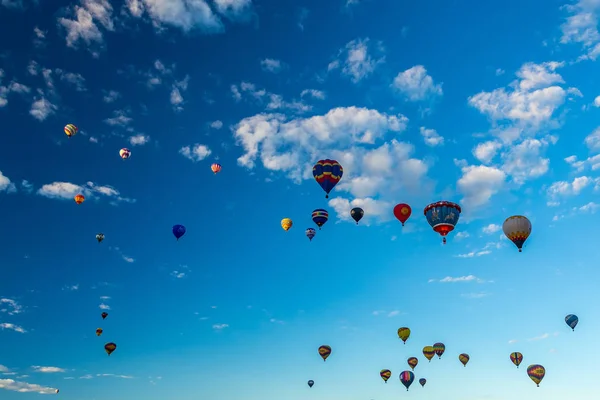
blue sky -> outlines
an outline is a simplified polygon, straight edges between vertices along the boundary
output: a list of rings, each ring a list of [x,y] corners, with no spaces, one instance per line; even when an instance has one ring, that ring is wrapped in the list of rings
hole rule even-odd
[[[296,1],[206,0],[52,1],[0,0],[0,115],[4,129],[0,137],[0,266],[0,387],[3,399],[33,399],[58,388],[62,399],[91,400],[109,398],[258,400],[444,398],[448,400],[500,400],[516,396],[531,399],[595,399],[595,366],[600,350],[590,345],[600,327],[596,284],[600,276],[590,251],[597,229],[600,153],[599,0],[451,2],[432,0],[416,3],[367,0]],[[462,205],[462,218],[444,246],[423,217],[423,207],[442,198]],[[344,175],[328,201],[311,175],[312,165],[321,158],[334,158],[344,166]],[[529,216],[534,230],[522,254],[502,236],[502,221],[514,213]],[[316,207],[329,209],[330,220],[310,243],[303,234]],[[407,394],[397,378],[411,355],[419,358],[414,385]],[[427,364],[420,349],[437,341],[446,343],[446,355]],[[538,389],[525,374],[528,364],[544,364],[548,374]],[[394,204],[410,203],[414,213],[403,229],[392,215]],[[573,333],[563,320],[569,312],[579,315],[580,325]],[[350,218],[349,210],[357,205],[366,211],[358,227]],[[187,234],[177,242],[170,231],[173,224],[185,224]],[[67,122],[79,126],[79,133],[69,140],[62,131]],[[395,333],[403,325],[413,330],[405,346]],[[316,351],[324,343],[334,350],[325,364]],[[513,350],[525,355],[518,371],[508,359]],[[279,221],[287,216],[295,222],[290,232],[283,232]],[[386,386],[378,375],[383,367],[394,373]],[[108,358],[102,346],[112,340],[118,349]],[[465,369],[457,359],[463,351],[472,357]],[[131,148],[131,159],[120,160],[119,149]],[[213,161],[224,168],[216,177],[209,170]],[[82,192],[87,200],[78,207],[72,198]],[[94,238],[100,231],[107,237],[100,245]]]

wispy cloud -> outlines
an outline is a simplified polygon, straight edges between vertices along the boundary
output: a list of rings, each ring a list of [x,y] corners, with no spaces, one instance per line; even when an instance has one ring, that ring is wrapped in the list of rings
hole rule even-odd
[[[63,292],[64,290],[71,291],[77,291],[79,288],[80,287],[79,284],[76,284],[72,285],[68,285],[62,288]]]
[[[24,311],[23,310],[23,306],[19,304],[16,300],[7,298],[0,298],[0,312],[6,313],[9,315],[14,315],[19,314]]]
[[[481,256],[490,254],[492,252],[489,250],[482,250],[478,251],[474,251],[467,253],[459,254],[454,257],[463,258],[468,258],[479,257]]]
[[[23,393],[28,393],[51,394],[55,394],[57,389],[52,387],[42,386],[38,384],[33,384],[25,382],[17,381],[10,379],[0,379],[0,389],[3,389]]]
[[[502,227],[496,224],[490,224],[482,228],[483,233],[488,234],[492,234],[497,232],[501,230],[502,228]]]
[[[401,314],[402,313],[398,310],[388,311],[390,312],[383,310],[376,310],[372,312],[372,315],[376,316],[385,315],[388,317],[393,317]]]
[[[216,324],[212,325],[212,327],[213,329],[219,331],[229,327],[229,325],[227,324]]]
[[[470,282],[485,283],[486,281],[473,275],[468,275],[466,276],[452,277],[448,276],[442,279],[437,280],[435,279],[429,279],[429,283],[435,282],[446,283],[466,282]]]
[[[487,297],[491,294],[490,293],[484,292],[472,292],[474,293],[469,293],[461,294],[461,298],[462,297],[469,299],[478,299],[482,298]]]
[[[66,371],[63,368],[51,366],[33,366],[31,367],[35,372],[44,373],[62,373]]]
[[[5,330],[12,330],[16,332],[22,333],[26,333],[27,331],[23,328],[21,326],[10,323],[0,323],[0,329]]]
[[[559,334],[559,332],[554,332],[553,334],[547,333],[545,333],[539,336],[533,337],[526,340],[530,341],[538,341],[547,339],[551,337],[552,336],[558,336]]]
[[[508,341],[508,344],[514,344],[518,342],[518,340],[514,339],[512,339]]]

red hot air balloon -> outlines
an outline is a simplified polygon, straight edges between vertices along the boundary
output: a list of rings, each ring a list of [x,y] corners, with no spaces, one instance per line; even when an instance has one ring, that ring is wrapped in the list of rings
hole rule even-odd
[[[405,223],[408,220],[411,215],[412,210],[410,206],[409,205],[404,203],[399,203],[401,204],[398,204],[394,207],[393,212],[395,216],[402,224],[403,227]]]

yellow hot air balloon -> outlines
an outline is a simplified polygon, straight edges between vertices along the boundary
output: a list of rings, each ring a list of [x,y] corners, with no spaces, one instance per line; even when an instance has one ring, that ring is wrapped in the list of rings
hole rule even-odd
[[[409,338],[411,331],[409,328],[405,327],[400,327],[397,332],[400,339],[405,343],[408,338]]]
[[[435,350],[434,350],[433,346],[425,346],[422,351],[425,357],[430,361],[432,361],[431,360],[435,354]]]
[[[380,375],[382,379],[383,379],[386,384],[392,374],[390,370],[388,369],[384,369],[380,371]]]
[[[74,199],[77,204],[80,204],[84,202],[85,198],[82,194],[76,194],[78,195],[74,196]]]
[[[293,221],[289,218],[284,218],[283,220],[282,218],[281,224],[282,228],[286,231],[287,231],[292,227],[293,223]]]
[[[78,129],[75,125],[71,124],[67,124],[64,128],[64,131],[65,133],[69,138],[73,136],[78,133]]]
[[[470,356],[468,354],[464,353],[463,353],[458,356],[459,360],[466,368],[466,366],[470,359]]]
[[[520,253],[522,252],[522,248],[525,242],[530,235],[532,229],[532,225],[530,221],[527,217],[519,215],[515,215],[508,218],[504,221],[503,226],[503,231],[507,238],[513,242],[517,247]]]

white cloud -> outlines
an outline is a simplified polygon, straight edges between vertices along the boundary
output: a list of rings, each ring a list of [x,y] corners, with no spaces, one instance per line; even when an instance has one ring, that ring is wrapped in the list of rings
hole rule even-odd
[[[479,257],[481,256],[490,254],[492,252],[489,250],[483,250],[479,251],[474,251],[467,253],[457,255],[456,257],[461,258],[468,258]]]
[[[121,97],[120,93],[114,90],[109,90],[111,91],[102,91],[104,92],[103,101],[106,103],[112,103],[114,102]]]
[[[372,74],[379,65],[385,62],[385,58],[383,46],[378,42],[376,46],[369,48],[370,39],[366,38],[353,40],[346,44],[346,46],[339,51],[338,59],[329,64],[328,69],[330,71],[341,67],[344,75],[349,76],[352,82],[357,83]],[[369,50],[373,50],[376,55],[372,55]]]
[[[306,89],[301,92],[301,97],[310,96],[315,99],[317,99],[321,100],[325,99],[325,93],[322,91],[314,89]]]
[[[205,145],[199,144],[195,144],[192,146],[185,146],[180,149],[179,153],[185,157],[195,162],[203,160],[213,152]]]
[[[422,101],[430,97],[441,96],[443,92],[441,84],[434,84],[433,78],[427,74],[427,70],[421,65],[417,65],[400,73],[395,77],[391,86],[403,94],[411,101]]]
[[[137,135],[133,135],[128,138],[129,141],[132,146],[141,145],[147,144],[150,140],[150,136],[142,134],[135,134]]]
[[[99,308],[102,310],[109,310],[111,309],[109,305],[102,303],[99,306]]]
[[[55,388],[43,386],[36,384],[27,383],[27,382],[16,381],[12,379],[0,379],[0,389],[3,389],[23,393],[28,393],[51,394],[55,394],[57,389]]]
[[[304,104],[302,101],[291,100],[293,101],[287,101],[280,95],[269,92],[264,89],[258,89],[255,84],[248,82],[241,82],[239,86],[235,85],[231,85],[230,89],[235,100],[240,102],[244,97],[260,104],[266,104],[265,106],[266,110],[272,111],[277,110],[288,110],[300,113],[306,112],[311,110],[312,106]]]
[[[69,11],[73,19],[70,19],[62,17],[58,19],[58,23],[67,31],[66,41],[67,47],[77,48],[80,43],[85,44],[90,50],[99,47],[101,48],[104,43],[104,37],[100,30],[100,26],[109,31],[114,31],[114,24],[112,18],[113,9],[108,0],[81,0],[80,4],[69,8]]]
[[[26,330],[20,326],[10,323],[0,323],[0,329],[5,330],[12,330],[19,333],[26,333]],[[0,387],[1,389],[1,385]]]
[[[61,373],[66,371],[62,368],[51,366],[34,366],[30,367],[36,372],[45,373]]]
[[[390,312],[389,312],[387,316],[389,317],[393,317],[399,315],[400,313],[400,311],[399,310],[395,310]]]
[[[40,97],[35,99],[31,106],[31,108],[29,112],[31,116],[40,121],[44,121],[47,117],[53,114],[57,111],[58,107],[52,103],[44,97]]]
[[[568,196],[574,196],[579,195],[582,190],[591,185],[599,185],[600,181],[596,178],[591,178],[587,176],[582,176],[574,178],[572,182],[564,181],[559,181],[552,183],[550,187],[546,190],[547,194],[551,200],[556,201],[561,197]]]
[[[88,182],[84,185],[78,185],[68,182],[53,182],[53,183],[43,185],[37,192],[37,194],[48,198],[64,200],[73,200],[75,195],[81,193],[86,197],[86,200],[93,199],[97,199],[103,196],[109,199],[112,205],[120,202],[132,203],[136,201],[135,199],[126,198],[121,196],[120,192],[116,189],[108,185],[100,186],[92,182]]]
[[[444,138],[438,134],[436,130],[432,129],[428,129],[424,127],[420,127],[420,132],[424,139],[426,145],[433,147],[443,145],[444,143]]]
[[[79,290],[80,285],[79,284],[75,284],[73,285],[68,285],[62,288],[64,289],[61,290],[75,291]]]
[[[497,141],[487,141],[478,144],[473,150],[473,154],[481,163],[487,164],[491,162],[502,147],[501,143]]]
[[[260,61],[261,67],[263,70],[275,73],[280,72],[283,67],[281,61],[279,60],[267,58],[266,59]]]
[[[592,133],[587,136],[584,140],[585,145],[592,151],[596,152],[600,152],[600,128],[596,128]]]
[[[539,336],[528,339],[526,340],[531,341],[537,341],[546,339],[550,337],[550,335],[549,333],[545,333]]]
[[[172,276],[178,279],[182,279],[182,278],[186,277],[186,274],[187,273],[175,270],[171,272],[171,276]]]
[[[61,80],[66,82],[72,86],[76,91],[83,92],[88,91],[85,84],[86,80],[81,74],[64,71],[58,68],[53,71]]]
[[[600,107],[600,96],[597,96],[594,100],[593,104],[594,104],[595,107]]]
[[[598,25],[600,6],[597,0],[579,0],[573,4],[567,4],[562,7],[568,12],[569,16],[561,26],[562,34],[561,43],[565,44],[572,43],[577,43],[581,45],[585,53],[577,59],[580,60],[596,60],[600,54],[600,33],[598,30]]]
[[[23,312],[23,306],[16,301],[17,300],[6,298],[0,298],[0,312],[5,313],[9,315],[14,315],[19,314]]]
[[[481,283],[485,282],[485,281],[473,275],[469,275],[465,276],[453,277],[448,276],[442,279],[438,280],[438,282],[443,283],[447,283],[468,282],[476,282]],[[437,281],[435,279],[431,279],[430,278],[429,283]]]
[[[469,293],[461,294],[461,298],[462,297],[470,299],[479,299],[484,297],[488,297],[490,294],[491,293],[483,292],[477,292],[473,293]]]
[[[7,177],[0,171],[0,192],[6,191],[7,193],[11,193],[16,191],[16,187],[14,183],[12,183],[10,179]]]
[[[454,236],[455,240],[459,240],[464,239],[470,237],[470,235],[469,233],[465,231],[461,231],[454,234]]]
[[[518,340],[514,339],[512,339],[508,341],[508,344],[514,344],[518,342]]]
[[[215,330],[222,330],[229,327],[229,325],[227,324],[215,324],[211,327]]]
[[[114,111],[113,112],[113,117],[105,119],[104,122],[109,125],[112,126],[119,126],[124,127],[128,126],[133,119],[132,118],[128,116],[128,112],[125,110],[116,110]]]
[[[490,224],[482,228],[483,233],[488,234],[492,234],[497,232],[501,230],[502,228],[502,227],[496,224]]]
[[[506,174],[497,168],[481,165],[479,166],[466,166],[462,168],[462,177],[457,181],[457,186],[459,190],[464,196],[462,202],[466,209],[474,209],[483,206],[490,200],[492,196],[499,192],[502,188],[505,182]]]
[[[220,129],[223,127],[223,122],[219,120],[217,120],[212,122],[211,122],[210,126],[211,128],[219,130]]]
[[[127,262],[128,263],[133,263],[135,260],[131,257],[124,255],[122,255],[123,260]]]

